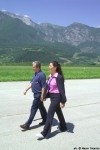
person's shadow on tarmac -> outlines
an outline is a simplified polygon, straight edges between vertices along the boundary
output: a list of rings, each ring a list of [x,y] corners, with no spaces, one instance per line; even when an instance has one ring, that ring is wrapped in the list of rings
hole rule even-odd
[[[66,133],[67,132],[74,133],[74,131],[75,125],[73,123],[68,122],[66,123],[67,129]],[[58,132],[58,130],[54,131],[53,131],[48,138],[48,139],[55,136],[60,133],[62,132]],[[56,120],[54,117],[52,126],[57,126],[57,124],[59,129],[59,124],[57,118]],[[28,129],[30,130],[35,129],[41,126],[38,124],[36,125],[32,126]],[[37,119],[33,120],[35,121],[42,119],[41,118]],[[21,131],[25,131],[27,130],[23,130]]]
[[[72,123],[68,122],[67,124],[66,122],[67,129],[66,134],[67,132],[74,133],[74,131],[75,125]],[[48,138],[48,139],[53,137],[60,133],[61,133],[63,132],[58,132],[58,130],[54,131],[53,131]],[[53,126],[54,126],[58,125],[58,129],[59,127],[58,121],[55,119],[53,122]]]
[[[54,117],[52,126],[54,126],[58,125],[58,123],[57,118],[56,120]],[[30,130],[35,129],[41,126],[38,124],[33,126],[32,126],[29,128]],[[42,119],[41,118],[37,119],[33,120],[35,121]]]
[[[30,127],[29,126],[29,130],[35,129],[41,126],[38,124]],[[37,118],[39,119],[34,119],[34,121],[41,120],[43,118]],[[29,131],[27,130],[22,129],[21,131],[26,132],[24,131]]]

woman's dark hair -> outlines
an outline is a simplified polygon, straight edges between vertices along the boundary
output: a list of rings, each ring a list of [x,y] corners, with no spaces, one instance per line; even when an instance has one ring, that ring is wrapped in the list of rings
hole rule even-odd
[[[53,61],[51,62],[55,68],[56,66],[57,68],[56,70],[57,72],[58,73],[63,77],[64,80],[64,76],[62,71],[61,66],[57,61]]]

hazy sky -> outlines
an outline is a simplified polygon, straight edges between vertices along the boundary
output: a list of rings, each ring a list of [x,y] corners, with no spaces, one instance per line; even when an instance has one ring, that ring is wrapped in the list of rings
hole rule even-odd
[[[92,26],[96,27],[100,26],[100,0],[0,0],[0,10],[4,9],[10,12],[19,14],[24,15],[28,15],[34,22],[39,23],[50,23],[58,25],[67,26],[74,22],[78,22]]]

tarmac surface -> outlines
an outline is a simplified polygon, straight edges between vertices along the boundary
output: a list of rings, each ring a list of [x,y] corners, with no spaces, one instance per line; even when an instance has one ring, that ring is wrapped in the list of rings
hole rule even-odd
[[[57,132],[58,120],[56,114],[55,114],[52,128],[52,132],[50,138],[41,140],[41,141],[37,140],[36,134],[42,131],[43,127],[43,126],[39,127],[38,123],[42,121],[41,120],[40,112],[38,111],[31,126],[31,129],[27,131],[22,131],[19,125],[24,123],[28,118],[30,112],[30,108],[32,103],[33,97],[31,90],[28,92],[26,96],[22,95],[25,88],[29,82],[0,82],[0,150],[81,150],[85,149],[91,150],[95,149],[96,150],[100,149],[100,79],[84,79],[82,80],[66,80],[65,83],[66,91],[66,95],[68,100],[66,104],[65,108],[63,108],[63,112],[66,120],[67,128],[68,126],[68,131],[63,133],[59,133]],[[46,109],[48,109],[49,103],[49,99],[47,99],[45,103],[44,102]]]

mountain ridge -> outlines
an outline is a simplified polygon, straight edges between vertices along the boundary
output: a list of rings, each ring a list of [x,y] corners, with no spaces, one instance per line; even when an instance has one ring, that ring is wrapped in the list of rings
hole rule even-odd
[[[8,54],[4,49],[2,52],[2,49],[12,48],[17,50],[11,53],[11,51],[9,50],[9,61],[25,61],[24,57],[23,59],[22,60],[22,56],[16,59],[17,58],[14,57],[19,56],[14,54],[18,52],[20,55],[24,55],[25,59],[28,56],[29,57],[27,61],[29,61],[32,53],[38,53],[37,51],[40,50],[41,55],[41,59],[43,57],[43,53],[49,54],[51,58],[56,58],[60,61],[66,63],[70,62],[75,63],[99,63],[100,59],[100,28],[91,27],[87,25],[80,23],[75,22],[68,26],[62,26],[56,25],[49,23],[42,23],[38,24],[31,20],[31,18],[27,16],[26,15],[22,16],[5,11],[0,11],[0,48],[0,62],[5,61],[3,60],[7,61],[7,58],[6,53]],[[25,54],[26,51],[21,51],[25,48],[27,48],[28,53],[30,53],[29,56]],[[36,54],[36,60],[39,56]],[[20,51],[18,49],[20,46],[21,50]],[[47,62],[47,60],[45,57],[46,61],[43,62]],[[31,49],[32,52],[30,52],[30,49]],[[3,58],[6,56],[6,59]],[[68,60],[70,61],[65,61]]]

